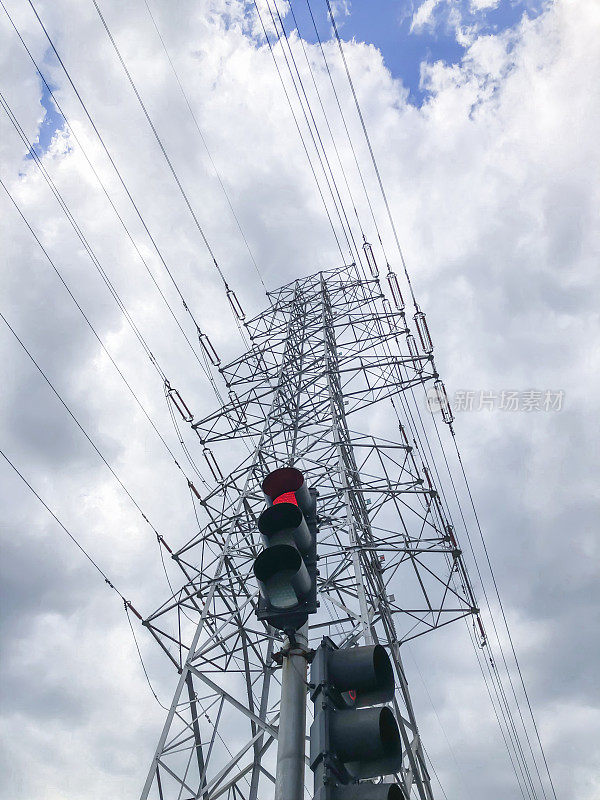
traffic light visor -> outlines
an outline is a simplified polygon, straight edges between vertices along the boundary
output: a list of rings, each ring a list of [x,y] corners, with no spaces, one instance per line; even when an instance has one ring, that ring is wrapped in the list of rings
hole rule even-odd
[[[300,507],[305,513],[309,512],[314,506],[314,502],[311,497],[303,475],[301,471],[293,467],[285,467],[274,470],[263,480],[262,487],[262,491],[271,505],[282,495],[293,492],[297,502]]]
[[[397,722],[391,710],[387,707],[356,710],[337,711],[331,715],[331,746],[338,758],[344,763],[350,774],[359,779],[368,778],[394,773],[400,768],[402,760],[401,740]]]
[[[298,506],[287,502],[283,502],[269,507],[262,512],[258,521],[258,527],[260,531],[270,542],[275,541],[281,533],[292,537],[297,547],[303,552],[307,552],[311,545],[311,535],[301,510]]]
[[[264,550],[257,558],[254,564],[254,573],[261,587],[261,591],[272,606],[278,609],[287,609],[295,606],[304,599],[310,590],[311,582],[306,566],[297,548],[291,542],[272,545]]]
[[[327,659],[329,680],[341,693],[348,693],[345,699],[352,707],[359,708],[391,701],[394,694],[394,676],[390,658],[384,647],[379,645],[374,645],[329,651]]]

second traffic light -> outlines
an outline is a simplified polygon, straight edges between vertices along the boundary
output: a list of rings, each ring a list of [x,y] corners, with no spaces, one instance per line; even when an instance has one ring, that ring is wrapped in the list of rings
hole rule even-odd
[[[316,508],[316,490],[308,488],[301,472],[292,466],[273,471],[263,480],[262,488],[269,505],[259,516],[258,526],[266,548],[255,559],[254,572],[260,587],[260,595],[257,616],[279,630],[296,632],[317,608],[316,591],[316,545],[317,531]]]
[[[382,645],[376,645],[339,649],[326,636],[316,652],[311,667],[311,697],[314,703],[314,719],[310,733],[310,765],[315,775],[315,789],[314,800],[402,800],[406,797],[399,785],[384,783],[375,784],[364,779],[393,775],[402,767],[402,749],[398,724],[390,708],[376,705],[389,702],[394,697],[394,679],[391,661]]]

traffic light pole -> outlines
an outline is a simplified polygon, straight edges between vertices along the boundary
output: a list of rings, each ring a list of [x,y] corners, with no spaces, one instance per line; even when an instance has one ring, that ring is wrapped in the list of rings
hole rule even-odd
[[[303,800],[304,792],[306,737],[306,705],[307,683],[308,625],[304,624],[293,636],[288,636],[286,644],[282,651],[282,676],[280,714],[276,774],[275,800]]]

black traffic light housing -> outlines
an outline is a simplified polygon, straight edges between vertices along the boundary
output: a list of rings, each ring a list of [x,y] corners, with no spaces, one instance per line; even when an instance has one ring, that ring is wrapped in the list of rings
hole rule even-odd
[[[266,548],[257,556],[254,565],[254,572],[260,587],[260,593],[257,616],[279,630],[291,632],[298,630],[317,609],[316,577],[317,543],[316,490],[308,488],[301,472],[292,466],[272,471],[264,480],[262,486],[268,505],[258,518],[258,525]]]
[[[402,765],[402,751],[398,723],[389,707],[375,705],[391,701],[394,694],[394,678],[391,660],[382,645],[338,649],[329,638],[325,637],[316,652],[311,667],[311,698],[315,705],[314,721],[310,733],[310,765],[315,775],[315,789],[314,800],[405,800],[404,791],[397,784],[374,784],[369,781],[357,782],[364,779],[395,774]]]

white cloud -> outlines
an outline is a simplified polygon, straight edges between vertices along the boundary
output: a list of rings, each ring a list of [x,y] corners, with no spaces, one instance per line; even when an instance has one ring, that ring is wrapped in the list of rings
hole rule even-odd
[[[596,277],[598,244],[599,8],[595,0],[561,1],[506,34],[471,38],[461,65],[427,64],[422,76],[430,98],[421,110],[409,105],[405,89],[392,80],[375,48],[349,43],[346,49],[420,299],[426,309],[447,389],[558,388],[566,391],[565,411],[558,414],[462,414],[457,421],[458,432],[550,758],[560,795],[596,800],[598,710],[594,615],[597,603],[592,432],[597,418]],[[10,605],[5,624],[5,709],[2,721],[10,780],[0,793],[7,800],[38,796],[75,800],[137,795],[164,716],[147,690],[119,603],[11,472],[3,470],[5,560]],[[269,287],[339,261],[275,74],[253,17],[243,4],[223,1],[194,4],[151,3]],[[158,529],[176,545],[188,539],[195,524],[183,482],[14,211],[3,199],[3,235],[8,256],[2,304],[12,323],[100,444]],[[167,589],[152,533],[47,390],[4,328],[3,444],[55,510],[144,614],[157,606]],[[222,290],[90,4],[63,0],[39,8],[68,67],[199,319],[224,357],[236,355],[242,344],[232,335]],[[258,310],[265,300],[142,4],[103,3],[103,10],[228,276],[247,309]],[[44,160],[156,355],[197,416],[216,405],[206,382],[94,180],[77,146],[61,133]],[[4,116],[0,141],[3,176],[132,384],[175,449],[162,386],[30,160]],[[415,645],[414,652],[444,726],[457,739],[456,752],[467,787],[494,800],[514,790],[497,761],[491,723],[481,713],[486,695],[455,630]],[[182,308],[63,75],[49,56],[43,36],[25,5],[7,4],[37,59],[44,62],[64,107],[177,314]],[[32,139],[43,115],[39,83],[17,39],[2,17],[2,91]],[[450,797],[464,794],[428,700],[412,681],[423,737]],[[143,654],[160,697],[168,700],[175,676],[142,631]],[[414,28],[430,24],[437,4],[426,0],[413,19]],[[337,76],[342,76],[333,43],[326,44]],[[367,156],[352,122],[362,163]]]
[[[496,8],[500,4],[500,0],[470,0],[470,6],[471,10],[475,12],[485,10]]]
[[[439,7],[443,0],[424,0],[414,13],[411,23],[411,32],[418,32],[426,28],[433,28],[435,25],[434,11]]]

